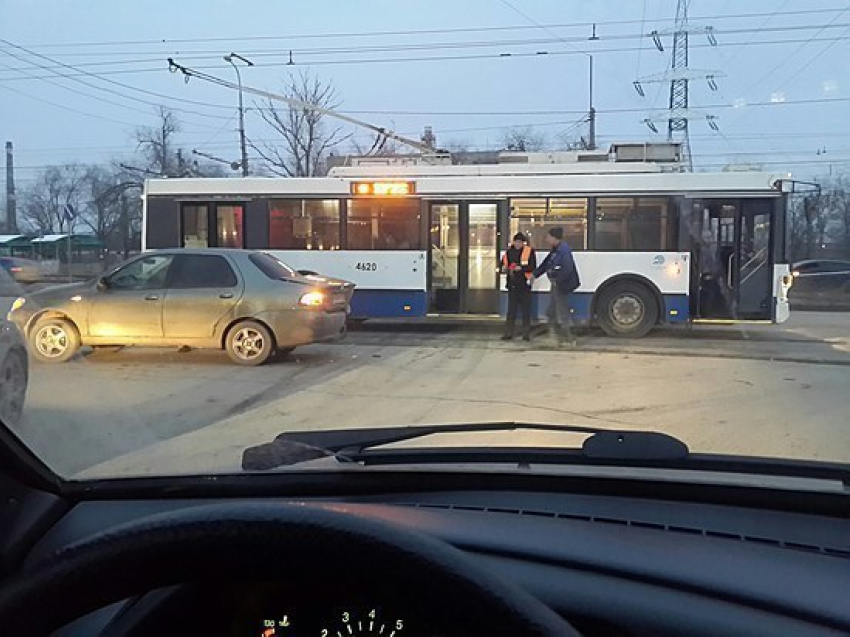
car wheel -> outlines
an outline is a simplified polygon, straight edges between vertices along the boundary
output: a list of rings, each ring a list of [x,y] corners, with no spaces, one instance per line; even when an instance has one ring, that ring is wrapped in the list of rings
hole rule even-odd
[[[596,315],[598,324],[608,336],[629,337],[641,337],[646,335],[658,321],[658,305],[654,296],[643,284],[623,282],[611,286],[603,290],[597,302]]]
[[[51,363],[58,363],[67,361],[75,355],[80,347],[80,336],[75,326],[69,321],[59,318],[46,318],[38,321],[30,332],[29,341],[31,352],[37,361]]]
[[[226,339],[226,350],[231,360],[236,364],[248,366],[256,366],[265,363],[275,350],[273,338],[268,329],[260,323],[252,321],[243,321],[233,326],[228,333]]]
[[[15,425],[19,422],[22,415],[28,382],[28,375],[25,352],[14,349],[9,351],[0,365],[0,420],[7,425]]]

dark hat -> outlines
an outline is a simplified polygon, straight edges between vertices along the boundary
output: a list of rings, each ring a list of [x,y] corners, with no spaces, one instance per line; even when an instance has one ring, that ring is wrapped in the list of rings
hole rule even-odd
[[[553,227],[548,230],[548,234],[553,237],[559,240],[563,239],[563,228],[559,227]]]
[[[527,242],[527,238],[523,233],[519,232],[513,236],[513,241],[515,241],[519,240],[525,242]]]

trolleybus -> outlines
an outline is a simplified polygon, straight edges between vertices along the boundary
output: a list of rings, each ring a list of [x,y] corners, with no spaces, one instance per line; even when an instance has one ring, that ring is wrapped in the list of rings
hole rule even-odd
[[[760,172],[672,173],[650,164],[571,165],[500,164],[472,166],[346,167],[334,169],[329,176],[309,178],[150,179],[144,186],[143,248],[216,247],[261,249],[270,252],[295,269],[346,279],[357,285],[351,308],[352,318],[417,317],[433,314],[499,315],[506,307],[504,275],[499,272],[500,257],[514,233],[522,230],[543,258],[543,237],[550,227],[559,226],[574,252],[582,283],[571,302],[575,320],[599,325],[610,335],[643,335],[656,324],[695,321],[784,321],[789,317],[788,290],[792,281],[785,255],[785,190],[782,176]],[[542,315],[548,302],[546,278],[535,281],[535,311]]]

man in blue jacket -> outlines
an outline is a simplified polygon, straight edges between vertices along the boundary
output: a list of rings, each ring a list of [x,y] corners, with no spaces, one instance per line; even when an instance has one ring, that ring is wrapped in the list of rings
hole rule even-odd
[[[572,332],[572,320],[569,305],[569,294],[576,290],[580,284],[578,273],[571,249],[563,239],[563,229],[559,227],[554,227],[549,230],[545,239],[550,251],[544,260],[534,272],[534,277],[538,278],[546,274],[550,280],[551,288],[550,300],[547,316],[550,332],[560,345],[567,343],[575,346],[576,340]]]

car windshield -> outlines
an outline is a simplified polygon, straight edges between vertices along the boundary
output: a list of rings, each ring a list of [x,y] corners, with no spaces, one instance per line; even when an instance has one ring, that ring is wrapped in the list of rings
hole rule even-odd
[[[0,209],[0,420],[35,457],[64,480],[307,471],[378,471],[383,459],[394,468],[539,470],[605,463],[627,472],[655,465],[685,472],[706,467],[709,455],[745,472],[740,459],[767,458],[778,474],[793,461],[850,468],[846,420],[850,382],[850,176],[847,47],[850,14],[841,2],[756,0],[751,2],[579,0],[426,1],[333,3],[133,2],[32,2],[3,2],[0,36],[4,184]]]

